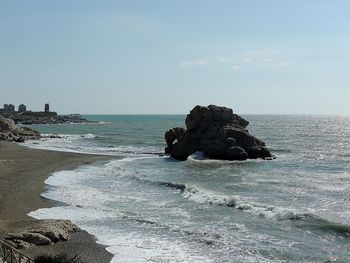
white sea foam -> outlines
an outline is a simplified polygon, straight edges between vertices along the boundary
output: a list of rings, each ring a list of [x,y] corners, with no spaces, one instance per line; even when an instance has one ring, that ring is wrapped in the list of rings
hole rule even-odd
[[[107,146],[101,146],[101,144],[96,143],[92,140],[99,137],[96,134],[88,133],[86,134],[42,134],[42,138],[39,140],[31,141],[29,140],[23,143],[23,145],[31,148],[40,149],[52,150],[57,151],[70,152],[92,154],[119,155],[127,156],[131,156],[159,154],[162,150],[158,148],[151,146],[134,145],[134,146],[129,145]]]
[[[135,171],[128,166],[131,162],[135,162],[136,161],[149,159],[162,158],[166,158],[162,156],[138,156],[136,157],[126,157],[118,160],[114,160],[105,165],[105,169],[108,171],[113,172],[115,175],[120,176],[133,176],[135,175]]]
[[[121,227],[115,227],[124,224],[128,221],[128,217],[120,213],[106,212],[96,209],[90,208],[79,208],[72,206],[59,207],[40,209],[29,214],[32,217],[40,219],[49,219],[53,218],[68,219],[93,235],[97,237],[97,243],[107,246],[107,250],[114,255],[111,263],[128,263],[141,262],[139,263],[154,262],[160,263],[167,262],[176,263],[180,262],[189,263],[213,263],[218,261],[203,253],[191,250],[183,240],[169,240],[167,236],[161,236],[150,233],[142,233]],[[256,253],[254,249],[236,246],[235,249],[235,259],[238,262],[263,262],[267,263],[274,262],[282,262],[279,260],[275,260],[271,261]],[[269,238],[265,236],[255,237],[266,243]],[[233,226],[237,230],[242,228],[242,226]],[[199,233],[191,233],[194,235],[202,235]],[[207,238],[208,234],[202,233]]]
[[[89,133],[87,134],[83,134],[82,137],[84,138],[91,139],[99,137],[98,136],[94,134]]]
[[[29,213],[29,216],[40,219],[67,219],[78,225],[97,237],[98,242],[109,247],[106,249],[115,255],[112,262],[165,262],[213,262],[189,250],[184,243],[171,241],[165,236],[158,236],[150,233],[142,235],[135,231],[121,227],[115,227],[115,225],[130,224],[129,222],[148,222],[136,214],[118,211],[109,207],[108,204],[111,200],[113,190],[101,188],[90,187],[85,181],[97,179],[102,181],[104,176],[108,176],[108,165],[104,167],[91,165],[79,168],[73,171],[64,171],[56,172],[44,182],[50,187],[42,196],[66,203],[66,206],[41,209]],[[115,167],[116,162],[114,162],[110,167]],[[125,162],[129,162],[128,158]]]
[[[189,156],[187,160],[194,163],[205,164],[214,164],[223,165],[240,163],[255,162],[260,162],[265,161],[262,159],[248,159],[243,161],[239,160],[226,160],[214,159],[210,159],[206,156],[204,152],[198,151],[196,151],[196,152]]]
[[[86,144],[83,140],[89,140],[97,137],[93,134],[42,134],[42,138],[39,140],[29,140],[23,143],[23,145],[31,148],[40,149],[68,152],[84,153],[91,154],[96,153],[93,148],[91,144]]]
[[[289,220],[300,219],[305,217],[305,213],[301,213],[291,209],[282,208],[274,206],[270,206],[257,203],[246,200],[240,196],[236,195],[226,195],[218,194],[196,187],[186,186],[186,187],[182,195],[186,198],[193,201],[201,204],[218,205],[232,207],[257,216],[278,220]]]
[[[97,237],[97,242],[106,246],[108,251],[115,255],[111,263],[156,262],[161,263],[166,262],[211,263],[216,261],[209,256],[192,250],[186,244],[183,240],[169,240],[167,235],[161,235],[153,234],[152,231],[141,233],[133,230],[128,227],[124,229],[123,225],[136,217],[112,210],[105,210],[98,207],[85,207],[79,208],[75,206],[65,206],[41,209],[28,214],[36,219],[49,219],[56,218],[70,220],[91,234]],[[263,262],[271,262],[256,254],[252,250],[236,247],[238,262]],[[169,228],[170,233],[175,234],[179,232],[184,235],[189,234],[195,238],[202,238],[205,240],[211,241],[210,233],[203,233],[199,232],[187,233],[179,229],[173,233]],[[237,225],[232,226],[237,230],[241,230],[245,226]],[[216,233],[212,238],[219,238]],[[156,225],[155,228],[161,228],[161,225]]]
[[[189,156],[188,159],[194,161],[198,161],[205,160],[209,159],[205,156],[204,152],[198,151],[196,151],[196,152]]]
[[[146,154],[144,155],[151,154],[157,154],[161,153],[161,150],[155,147],[149,146],[138,146],[124,145],[121,145],[112,147],[107,147],[99,148],[101,151],[102,149],[109,152],[126,154],[133,155],[139,155]]]
[[[92,139],[97,137],[97,135],[91,133],[83,134],[57,134],[45,133],[41,135],[43,139],[65,139],[72,140],[84,138],[88,139]]]
[[[94,166],[90,165],[81,167],[72,171],[62,171],[56,172],[45,181],[48,186],[47,191],[42,195],[48,198],[66,203],[65,206],[41,209],[29,213],[30,216],[40,219],[47,219],[51,218],[60,219],[68,219],[79,226],[97,237],[97,242],[107,246],[107,250],[115,255],[112,262],[122,262],[126,263],[133,262],[201,262],[210,263],[215,261],[209,257],[202,255],[189,247],[183,239],[173,239],[171,235],[160,235],[152,231],[140,232],[135,229],[145,224],[156,229],[163,229],[175,235],[188,235],[180,228],[177,230],[158,222],[150,221],[142,215],[114,209],[108,203],[115,201],[123,202],[125,200],[117,198],[126,198],[128,202],[132,202],[134,198],[137,203],[142,196],[124,196],[124,192],[120,195],[110,184],[103,184],[105,179],[109,182],[116,170],[137,160],[150,158],[148,157],[141,157],[137,158],[125,158],[121,160],[112,161],[104,165],[100,165]],[[210,239],[211,235],[207,233],[194,233],[191,233],[195,239]],[[102,182],[98,187],[94,187],[95,182]],[[141,200],[144,202],[152,202],[152,200]],[[123,167],[126,169],[121,174],[127,172],[127,167]],[[154,207],[152,203],[150,207]],[[91,179],[93,182],[89,183]]]
[[[232,161],[223,160],[215,159],[209,159],[208,156],[207,158],[203,152],[198,151],[189,156],[187,160],[194,163],[207,164],[219,164],[232,163]]]
[[[257,203],[257,202],[250,201],[238,195],[226,195],[215,193],[211,191],[189,185],[190,184],[184,184],[157,182],[153,182],[153,183],[181,190],[183,189],[182,193],[183,197],[200,204],[204,204],[224,206],[232,207],[243,211],[244,212],[251,213],[257,216],[278,220],[289,220],[300,219],[304,217],[306,213],[299,212],[295,210]],[[112,161],[105,165],[105,169],[113,173],[118,176],[124,176],[136,178],[142,181],[147,181],[147,179],[137,177],[137,171],[131,169],[130,163],[141,160],[149,159],[153,159],[156,157],[145,157],[130,157],[119,160]],[[157,157],[161,159],[165,157]]]

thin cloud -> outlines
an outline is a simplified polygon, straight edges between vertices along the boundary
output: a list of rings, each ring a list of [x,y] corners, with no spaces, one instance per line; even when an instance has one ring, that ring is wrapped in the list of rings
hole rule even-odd
[[[208,64],[208,60],[206,59],[199,59],[201,60],[197,60],[189,61],[191,60],[181,62],[179,65],[182,67],[190,66],[203,65]]]
[[[283,62],[271,64],[263,65],[260,64],[260,65],[249,64],[244,66],[244,70],[259,70],[271,68],[280,68],[288,66],[290,64],[286,61],[283,61]],[[239,65],[235,65],[230,68],[233,70],[239,70],[243,68]]]
[[[230,58],[226,57],[220,57],[216,60],[218,60],[218,62],[224,62],[222,63],[226,62],[230,62],[232,60]]]
[[[289,63],[281,58],[281,54],[277,54],[278,52],[279,51],[269,50],[256,50],[258,51],[253,51],[242,53],[241,62],[242,60],[245,64],[244,68],[247,69],[257,69],[272,68],[276,68],[285,67],[289,65]]]

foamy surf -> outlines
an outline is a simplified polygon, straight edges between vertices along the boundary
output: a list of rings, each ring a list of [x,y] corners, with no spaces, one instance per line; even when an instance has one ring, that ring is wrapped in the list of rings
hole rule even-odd
[[[174,242],[170,241],[165,237],[141,235],[130,231],[124,231],[123,228],[115,229],[112,225],[119,224],[133,225],[132,227],[142,226],[145,224],[165,229],[169,232],[169,227],[146,219],[138,214],[118,211],[108,206],[109,202],[113,201],[107,191],[89,186],[83,182],[100,177],[101,180],[108,175],[108,167],[112,162],[107,165],[95,165],[83,166],[72,171],[64,171],[56,172],[45,181],[49,188],[41,195],[47,198],[62,202],[65,206],[41,209],[29,213],[29,216],[39,219],[48,219],[53,218],[66,219],[70,220],[91,234],[97,237],[97,242],[106,246],[108,251],[115,255],[111,262],[160,262],[214,262],[202,256],[194,254],[193,251],[189,251],[185,244],[181,242]],[[127,162],[130,160],[123,160]]]
[[[196,187],[186,185],[182,193],[183,197],[200,204],[205,204],[214,205],[225,206],[238,209],[243,211],[260,217],[278,220],[293,220],[300,219],[304,218],[307,214],[298,212],[294,210],[278,207],[260,204],[246,200],[238,195],[233,195],[231,196],[218,194]]]
[[[235,164],[253,162],[261,162],[264,160],[260,159],[248,159],[243,161],[235,160],[225,160],[215,159],[211,159],[206,156],[204,152],[197,151],[188,157],[187,161],[192,163],[204,165],[208,165],[212,164],[217,165],[224,165]]]
[[[31,148],[57,151],[90,154],[101,154],[105,155],[128,156],[151,155],[163,155],[162,150],[156,147],[148,146],[141,146],[121,145],[117,146],[111,145],[107,145],[101,146],[97,140],[103,140],[103,136],[90,133],[84,134],[60,134],[44,133],[40,140],[31,141],[27,141],[22,144],[23,145]]]

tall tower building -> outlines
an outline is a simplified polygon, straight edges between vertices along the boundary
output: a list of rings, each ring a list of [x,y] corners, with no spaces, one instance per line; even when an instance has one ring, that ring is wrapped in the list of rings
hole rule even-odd
[[[18,106],[18,112],[25,112],[26,110],[26,106],[23,104],[22,104]]]

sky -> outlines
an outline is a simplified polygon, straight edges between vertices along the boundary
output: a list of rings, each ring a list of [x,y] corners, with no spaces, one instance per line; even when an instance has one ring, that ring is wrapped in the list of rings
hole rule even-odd
[[[144,113],[181,114],[186,113],[197,104],[202,105],[216,104],[233,108],[235,112],[245,114],[323,114],[350,115],[350,0],[295,0],[291,1],[271,0],[137,0],[94,1],[84,0],[62,0],[58,1],[36,0],[0,0],[0,103],[26,104],[31,110],[43,110],[45,103],[50,103],[51,109],[60,113],[133,114]]]

